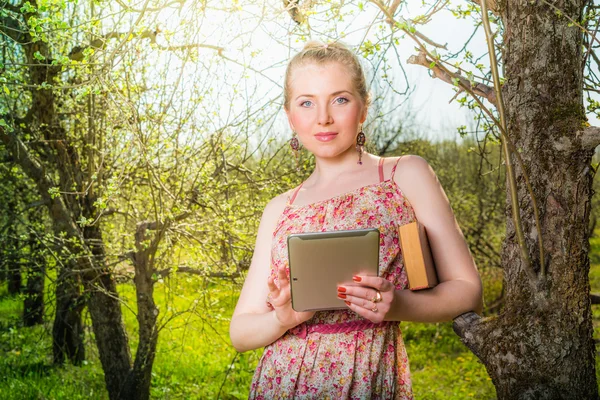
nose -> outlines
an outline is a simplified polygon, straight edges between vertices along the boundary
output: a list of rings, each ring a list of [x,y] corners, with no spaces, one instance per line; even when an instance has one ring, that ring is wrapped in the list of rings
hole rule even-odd
[[[332,119],[331,116],[328,104],[324,104],[319,107],[318,112],[318,123],[321,125],[325,125],[330,124]]]

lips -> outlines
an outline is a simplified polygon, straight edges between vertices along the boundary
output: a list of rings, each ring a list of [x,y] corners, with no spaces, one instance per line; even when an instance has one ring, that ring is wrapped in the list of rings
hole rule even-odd
[[[315,133],[315,138],[320,141],[325,142],[333,140],[337,135],[337,133],[335,132],[320,132],[316,134]]]

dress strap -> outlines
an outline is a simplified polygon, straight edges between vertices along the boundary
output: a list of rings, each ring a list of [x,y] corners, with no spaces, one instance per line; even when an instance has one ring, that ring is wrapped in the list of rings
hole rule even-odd
[[[399,157],[392,169],[391,174],[390,180],[393,180],[394,176],[398,163],[403,156],[403,155]]]
[[[302,186],[304,182],[302,182],[295,191],[290,199],[288,204],[291,205],[295,199],[297,194]]]
[[[384,181],[383,166],[384,158],[382,157],[380,157],[378,165],[379,175],[380,182],[382,182]]]

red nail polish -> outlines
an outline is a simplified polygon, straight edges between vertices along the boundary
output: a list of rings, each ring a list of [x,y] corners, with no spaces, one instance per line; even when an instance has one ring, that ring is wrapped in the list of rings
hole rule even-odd
[[[345,299],[346,298],[346,294],[342,293],[338,293],[338,294],[337,296],[342,299]]]
[[[352,304],[348,301],[345,301],[345,303],[349,306]]]
[[[352,279],[357,282],[361,282],[362,278],[359,276],[353,276],[353,278]]]
[[[337,288],[338,292],[342,292],[342,293],[346,292],[346,288],[342,286],[341,286]]]

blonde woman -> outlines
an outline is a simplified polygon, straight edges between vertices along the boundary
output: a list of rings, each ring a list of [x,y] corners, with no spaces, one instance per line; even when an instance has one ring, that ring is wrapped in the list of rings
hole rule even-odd
[[[363,151],[365,137],[362,126],[367,116],[370,99],[362,67],[357,57],[344,44],[309,42],[288,64],[284,86],[284,106],[293,134],[290,144],[296,150],[300,145],[315,156],[315,170],[301,185],[272,199],[266,206],[259,227],[253,259],[230,324],[230,339],[239,352],[266,347],[255,372],[249,398],[411,399],[412,394],[409,364],[398,321],[438,322],[450,320],[467,311],[482,311],[482,284],[475,265],[447,198],[433,170],[422,157],[406,155],[400,158],[381,158]],[[355,276],[356,286],[338,287],[338,296],[347,308],[340,310],[312,312],[296,312],[291,307],[286,238],[291,233],[352,229],[377,228],[381,232],[379,277]],[[417,219],[427,228],[440,282],[434,289],[417,292],[407,291],[407,280],[400,251],[397,228]]]

